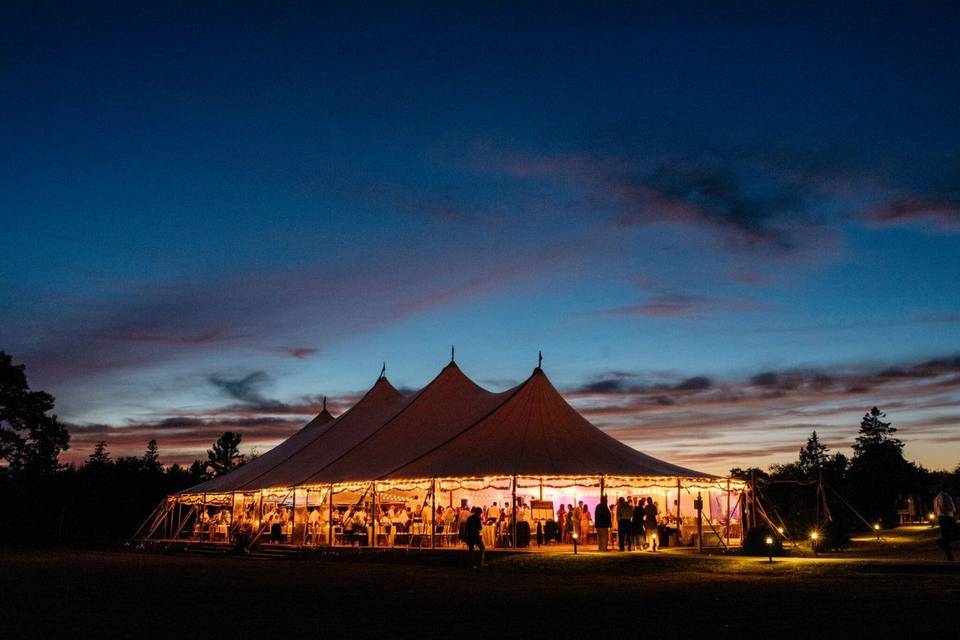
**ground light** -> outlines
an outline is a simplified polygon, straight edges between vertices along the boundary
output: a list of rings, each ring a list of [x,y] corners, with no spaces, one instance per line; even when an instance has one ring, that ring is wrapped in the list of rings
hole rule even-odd
[[[772,537],[768,536],[765,541],[768,547],[768,551],[769,561],[771,564],[773,561],[772,557],[773,545],[774,541]]]
[[[880,536],[881,524],[877,523],[873,525],[873,527],[876,533],[877,541],[881,540]]]
[[[578,533],[574,532],[572,535],[573,544],[574,552],[575,556],[577,554],[578,540]]]
[[[817,542],[819,538],[819,535],[817,531],[813,531],[810,535],[811,545],[812,550],[814,555],[817,556]]]

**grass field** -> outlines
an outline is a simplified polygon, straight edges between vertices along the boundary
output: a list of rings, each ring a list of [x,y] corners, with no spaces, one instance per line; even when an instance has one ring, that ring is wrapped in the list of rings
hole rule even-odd
[[[0,637],[119,637],[208,638],[341,637],[364,638],[431,637],[464,638],[607,636],[625,631],[631,638],[703,635],[751,637],[911,637],[932,632],[954,638],[960,631],[956,606],[960,599],[960,566],[939,561],[930,531],[913,530],[888,533],[888,543],[859,540],[853,551],[840,557],[778,559],[771,565],[764,559],[669,553],[656,554],[501,555],[477,572],[467,568],[464,556],[448,554],[440,564],[423,555],[316,560],[255,560],[247,558],[204,558],[133,552],[5,549],[0,554]]]

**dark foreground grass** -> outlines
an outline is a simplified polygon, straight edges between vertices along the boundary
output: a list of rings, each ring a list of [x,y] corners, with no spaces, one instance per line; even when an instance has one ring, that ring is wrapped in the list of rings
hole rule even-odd
[[[428,556],[412,556],[407,563],[325,559],[320,561],[205,558],[126,552],[0,550],[0,637],[53,637],[244,638],[462,638],[619,637],[624,630],[632,637],[849,637],[866,638],[931,634],[954,638],[957,632],[956,606],[960,599],[960,572],[943,564],[837,560],[783,559],[771,565],[756,559],[638,555],[512,556],[495,558],[485,570],[473,571],[458,563],[431,564]]]

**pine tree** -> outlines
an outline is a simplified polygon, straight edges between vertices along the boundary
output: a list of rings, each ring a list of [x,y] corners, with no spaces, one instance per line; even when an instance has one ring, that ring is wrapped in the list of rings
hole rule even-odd
[[[904,442],[892,436],[898,431],[886,419],[886,414],[874,407],[862,417],[859,434],[853,446],[854,453],[849,470],[849,475],[855,506],[869,520],[881,520],[891,526],[896,522],[896,510],[909,487],[915,468],[903,458]]]
[[[203,480],[208,479],[206,465],[199,460],[194,460],[188,471],[189,475],[194,482],[198,482]]]
[[[874,453],[878,453],[885,450],[901,454],[904,445],[902,441],[891,436],[898,430],[889,422],[885,422],[886,414],[881,412],[877,407],[873,407],[870,411],[865,414],[861,421],[859,434],[853,447],[855,458]]]
[[[800,451],[798,465],[801,471],[806,477],[811,478],[816,477],[828,461],[827,451],[828,447],[820,442],[817,432],[813,431],[806,444]]]
[[[159,461],[159,449],[156,440],[152,439],[148,444],[142,459],[142,466],[145,471],[152,472],[158,472],[162,471],[162,467]]]
[[[211,476],[219,476],[242,464],[245,457],[239,453],[239,446],[242,437],[241,433],[223,432],[212,448],[207,450],[208,460],[206,466]]]
[[[96,443],[93,451],[87,459],[86,464],[87,466],[96,467],[102,467],[111,463],[111,459],[107,449],[107,442],[102,440]]]

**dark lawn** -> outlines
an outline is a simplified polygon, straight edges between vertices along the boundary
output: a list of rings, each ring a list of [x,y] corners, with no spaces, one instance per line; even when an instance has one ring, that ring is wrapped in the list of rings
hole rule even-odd
[[[161,637],[165,638],[310,637],[545,637],[609,637],[624,628],[634,637],[706,635],[775,638],[915,636],[925,632],[957,637],[960,596],[960,567],[943,563],[839,559],[782,559],[769,566],[763,560],[666,554],[610,555],[500,556],[482,570],[427,564],[427,556],[412,554],[407,562],[382,562],[373,558],[319,561],[192,557],[134,552],[0,550],[0,637]]]

